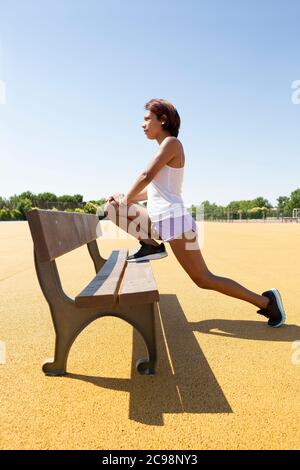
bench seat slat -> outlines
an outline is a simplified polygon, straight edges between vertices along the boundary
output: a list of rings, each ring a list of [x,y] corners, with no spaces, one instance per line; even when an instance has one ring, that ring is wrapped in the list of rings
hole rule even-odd
[[[118,302],[120,305],[143,304],[159,301],[159,294],[152,270],[151,265],[149,261],[145,261],[143,262],[131,262],[127,264],[120,288],[118,298]]]
[[[123,250],[114,250],[103,266],[94,278],[75,299],[76,306],[81,307],[90,307],[95,308],[99,307],[112,308],[117,303],[118,291],[126,265],[126,259],[128,255],[128,249]]]

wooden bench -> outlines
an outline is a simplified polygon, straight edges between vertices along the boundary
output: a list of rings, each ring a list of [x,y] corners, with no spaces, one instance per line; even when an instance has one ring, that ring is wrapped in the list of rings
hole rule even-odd
[[[98,216],[73,212],[69,212],[34,209],[26,212],[34,247],[34,262],[39,283],[45,298],[49,305],[56,336],[54,361],[43,364],[43,370],[46,375],[66,375],[67,356],[74,341],[81,331],[93,321],[101,317],[110,316],[121,318],[136,328],[143,338],[147,348],[148,358],[139,360],[136,365],[139,373],[150,375],[155,374],[156,354],[155,325],[155,308],[159,299],[159,294],[149,261],[134,263],[127,263],[126,258],[128,254],[127,249],[113,251],[107,260],[102,257],[98,248],[97,239],[102,233]],[[86,287],[73,299],[66,295],[62,287],[55,259],[79,247],[86,244],[97,274]]]

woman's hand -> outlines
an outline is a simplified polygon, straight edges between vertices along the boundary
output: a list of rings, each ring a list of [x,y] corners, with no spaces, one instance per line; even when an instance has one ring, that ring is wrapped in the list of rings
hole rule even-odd
[[[118,203],[121,206],[127,206],[128,204],[127,199],[124,194],[123,197],[119,198]]]
[[[114,194],[108,197],[105,201],[106,202],[111,202],[112,200],[116,200],[114,201],[119,202],[119,200],[125,196],[123,193],[114,193]]]

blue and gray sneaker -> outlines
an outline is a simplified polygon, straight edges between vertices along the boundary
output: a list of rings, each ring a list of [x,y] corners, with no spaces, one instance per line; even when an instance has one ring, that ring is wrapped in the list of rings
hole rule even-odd
[[[272,327],[280,327],[284,323],[286,318],[283,306],[281,297],[279,291],[275,288],[265,291],[262,295],[268,297],[270,301],[266,308],[259,310],[256,312],[268,318],[268,325]]]

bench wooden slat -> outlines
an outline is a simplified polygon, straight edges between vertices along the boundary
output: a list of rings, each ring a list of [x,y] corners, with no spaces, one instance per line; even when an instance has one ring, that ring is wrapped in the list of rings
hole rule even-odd
[[[42,210],[43,209],[33,209],[26,212],[26,217],[28,221],[37,257],[39,261],[51,261],[56,258],[96,239],[101,235],[101,230],[98,216],[93,214],[87,214],[71,212]]]
[[[118,297],[118,302],[120,305],[143,304],[159,301],[159,294],[152,270],[149,260],[144,262],[133,262],[127,263],[126,269],[122,281]]]
[[[117,302],[118,295],[118,291],[126,265],[126,259],[128,255],[128,249],[123,250],[114,250],[103,266],[95,277],[75,299],[76,306],[81,307],[88,307],[95,308],[99,307],[110,308],[114,307]]]

